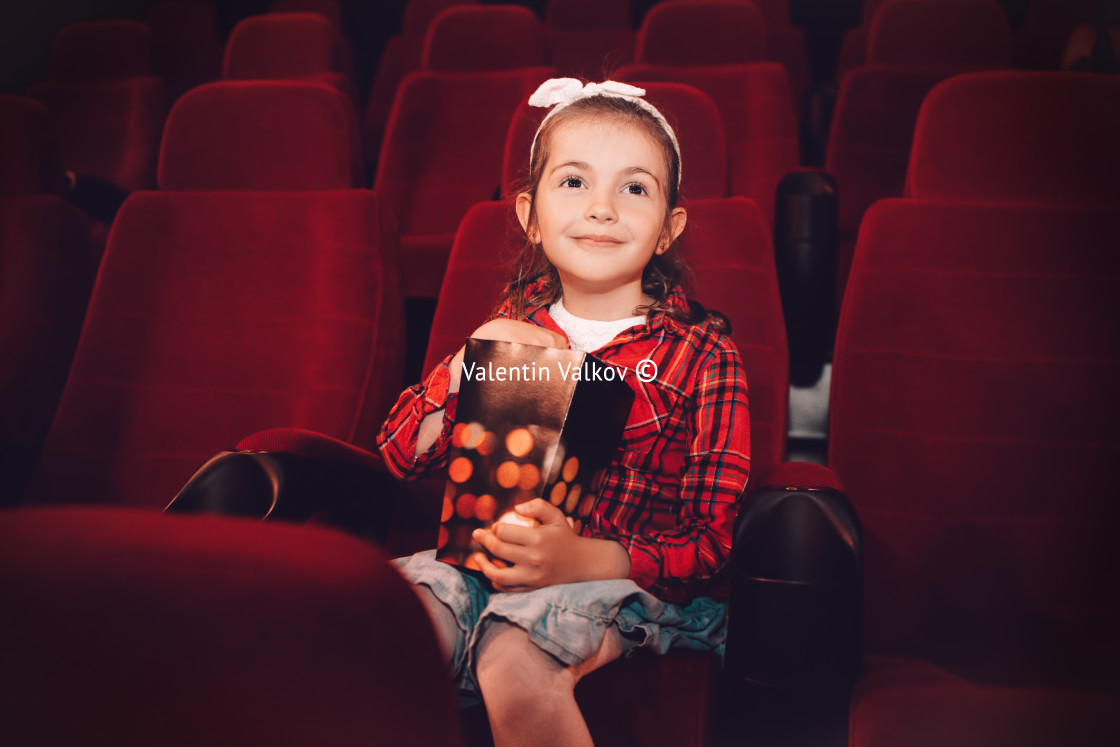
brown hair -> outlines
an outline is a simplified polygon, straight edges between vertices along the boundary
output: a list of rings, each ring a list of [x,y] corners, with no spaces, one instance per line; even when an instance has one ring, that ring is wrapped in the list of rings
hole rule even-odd
[[[513,310],[513,319],[524,319],[526,310],[556,302],[563,292],[558,273],[546,256],[541,245],[530,240],[535,219],[535,201],[542,173],[550,155],[552,136],[556,129],[565,122],[582,116],[607,117],[639,127],[658,145],[668,166],[667,197],[663,233],[668,234],[672,211],[680,200],[679,188],[680,160],[674,143],[664,128],[651,113],[635,102],[621,97],[597,95],[578,100],[556,112],[543,124],[534,141],[528,175],[507,197],[513,198],[520,193],[529,193],[531,200],[530,214],[524,247],[515,261],[511,280],[506,286],[498,305],[508,302]],[[709,321],[717,331],[730,333],[730,325],[726,317],[718,312],[705,310],[700,304],[690,299],[687,310],[667,304],[673,289],[692,277],[676,240],[662,253],[652,255],[642,274],[642,293],[653,299],[653,303],[637,307],[637,313],[665,313],[678,322],[691,325]],[[527,295],[530,286],[543,280],[541,287]]]

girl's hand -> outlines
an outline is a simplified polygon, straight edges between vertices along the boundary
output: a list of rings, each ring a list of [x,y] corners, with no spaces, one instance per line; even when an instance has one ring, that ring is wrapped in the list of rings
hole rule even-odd
[[[531,528],[509,523],[496,523],[489,529],[476,530],[473,537],[495,556],[511,562],[513,567],[501,568],[482,556],[478,562],[483,572],[499,592],[521,592],[563,583],[616,578],[626,578],[629,574],[630,564],[628,552],[617,542],[579,536],[573,531],[563,513],[547,500],[535,499],[514,507],[520,515],[541,521],[541,526]]]

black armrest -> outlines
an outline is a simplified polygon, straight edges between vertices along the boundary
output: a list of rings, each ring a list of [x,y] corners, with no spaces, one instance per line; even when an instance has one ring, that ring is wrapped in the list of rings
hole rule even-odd
[[[385,543],[400,491],[400,483],[382,466],[378,468],[376,456],[332,439],[306,439],[318,435],[301,432],[305,446],[291,445],[294,450],[304,452],[250,450],[221,452],[210,459],[192,476],[164,511],[179,513],[212,513],[262,519],[323,524],[341,529],[378,544]],[[321,448],[306,448],[308,442]]]
[[[848,692],[862,670],[862,620],[863,588],[862,535],[859,520],[834,473],[822,466],[806,463],[779,464],[760,480],[760,487],[749,495],[737,519],[733,541],[730,620],[725,666],[729,676],[750,682],[809,692]]]

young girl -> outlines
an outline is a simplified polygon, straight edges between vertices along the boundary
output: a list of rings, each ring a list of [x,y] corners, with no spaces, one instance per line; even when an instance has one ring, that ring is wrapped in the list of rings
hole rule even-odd
[[[511,567],[480,563],[494,590],[425,552],[396,562],[425,604],[461,693],[484,698],[496,745],[592,744],[572,691],[582,675],[641,647],[663,654],[670,646],[720,650],[724,644],[725,605],[717,600],[729,551],[737,501],[750,473],[747,387],[741,362],[722,317],[686,300],[678,284],[685,268],[674,243],[685,227],[687,213],[677,205],[681,168],[675,132],[639,89],[616,82],[583,85],[572,78],[546,81],[529,103],[552,108],[533,139],[528,187],[516,197],[516,212],[528,238],[517,277],[508,286],[496,313],[471,336],[588,351],[611,366],[624,367],[636,395],[621,444],[605,476],[592,516],[578,534],[550,501],[538,499],[518,506],[519,513],[540,523],[534,527],[503,524],[476,532],[475,539]],[[442,362],[424,381],[403,393],[377,438],[388,466],[401,478],[418,477],[446,464],[464,353],[462,349]]]

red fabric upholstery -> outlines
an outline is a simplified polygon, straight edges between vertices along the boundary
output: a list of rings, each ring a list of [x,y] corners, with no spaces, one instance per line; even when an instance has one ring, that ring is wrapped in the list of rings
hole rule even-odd
[[[837,265],[837,304],[842,301],[859,225],[868,207],[878,199],[903,196],[914,128],[922,102],[933,86],[956,73],[956,69],[938,68],[910,69],[867,64],[849,72],[842,81],[833,115],[826,154],[825,169],[838,183],[839,250]]]
[[[807,462],[784,462],[775,465],[764,474],[756,476],[755,489],[770,487],[790,487],[800,489],[824,489],[844,492],[844,488],[837,475],[831,470],[823,466]]]
[[[860,682],[852,698],[849,746],[854,747],[990,747],[994,745],[1014,745],[1018,747],[1042,747],[1063,744],[1106,747],[1120,742],[1120,696],[1068,691],[1042,687],[1003,687],[978,685],[922,662],[874,657],[869,672]]]
[[[336,0],[276,0],[271,7],[271,11],[275,13],[300,12],[316,13],[327,19],[333,27],[341,31],[343,27],[342,11]]]
[[[402,22],[402,36],[415,36],[424,37],[433,19],[443,10],[453,6],[479,4],[474,0],[406,0]]]
[[[62,81],[86,81],[120,79],[152,75],[152,29],[144,23],[126,19],[108,20],[79,22],[65,26],[56,34],[51,45],[47,66],[47,79]]]
[[[915,65],[942,65],[974,69],[1012,66],[1013,44],[1006,16],[1002,8],[991,0],[890,0],[876,11],[869,28],[866,60],[868,64]]]
[[[5,717],[0,732],[6,743],[151,745],[234,744],[462,744],[452,697],[429,622],[415,595],[375,548],[352,537],[325,529],[213,517],[173,516],[140,510],[71,508],[0,512],[0,592],[6,603],[0,625],[0,677],[5,695]]]
[[[722,116],[727,143],[730,194],[748,197],[759,205],[768,224],[772,223],[777,185],[785,174],[797,168],[799,161],[799,146],[797,126],[788,79],[783,69],[774,62],[703,67],[682,67],[643,65],[626,66],[618,71],[619,80],[666,81],[691,85],[709,95],[716,104]]]
[[[657,107],[673,127],[681,144],[683,165],[681,195],[690,198],[712,198],[725,196],[727,192],[727,156],[722,119],[716,105],[708,95],[693,87],[679,83],[630,81],[646,90],[645,99]],[[504,152],[502,187],[506,194],[528,178],[528,162],[533,136],[548,110],[522,102],[511,121]]]
[[[548,0],[545,13],[545,21],[551,27],[558,29],[628,29],[632,26],[630,0]]]
[[[833,373],[829,462],[847,487],[866,529],[866,632],[870,651],[903,653],[988,674],[1053,681],[1113,682],[1120,662],[1120,601],[1109,590],[1120,584],[1120,555],[1113,537],[1120,524],[1120,509],[1099,486],[1110,483],[1119,440],[1112,426],[1120,351],[1116,334],[1120,311],[1111,290],[1120,278],[1120,209],[888,200],[875,204],[864,219],[840,324]]]
[[[1120,137],[1120,78],[1091,74],[996,72],[969,74],[946,82],[932,91],[918,121],[907,184],[909,194],[919,198],[1082,205],[1120,203]],[[972,125],[983,121],[983,128]]]
[[[32,499],[163,506],[207,458],[248,433],[274,426],[302,426],[367,447],[402,386],[401,311],[393,264],[392,222],[372,195],[359,189],[330,192],[276,193],[228,192],[144,192],[131,195],[118,214],[70,375],[32,489]]]
[[[30,472],[47,433],[64,384],[77,341],[96,270],[96,260],[89,247],[89,223],[81,213],[55,195],[0,197],[0,472],[0,505],[14,502]]]
[[[577,29],[545,27],[551,63],[562,77],[577,77],[594,81],[600,81],[611,78],[618,66],[633,63],[636,33],[628,29],[607,28]]]
[[[179,190],[240,190],[273,191],[342,189],[361,186],[361,154],[356,117],[347,99],[333,87],[317,83],[290,81],[226,81],[204,85],[187,92],[176,103],[167,120],[160,153],[159,188]]]
[[[58,146],[54,124],[48,111],[41,102],[25,97],[0,94],[0,162],[5,166],[0,171],[0,197],[37,194],[58,194],[64,189],[65,179],[59,159]]]
[[[526,7],[515,5],[482,6],[473,4],[450,7],[439,13],[429,26],[422,54],[422,68],[436,71],[459,71],[508,70],[548,65],[547,44],[543,25],[534,13]]]
[[[217,29],[217,12],[214,4],[203,0],[159,0],[148,7],[146,19],[153,32],[153,71],[168,82],[173,95],[177,96],[191,87],[218,79],[221,71],[222,48]]]
[[[109,81],[73,82],[40,82],[29,87],[28,96],[42,102],[50,112],[55,122],[62,164],[65,169],[96,176],[129,191],[154,187],[159,140],[170,103],[166,85],[161,79],[148,77]]]
[[[636,62],[660,65],[713,65],[759,61],[765,59],[767,48],[765,20],[760,9],[751,2],[674,2],[655,5],[646,15],[638,33],[635,56]]]
[[[420,69],[423,44],[423,36],[391,37],[384,47],[362,118],[362,139],[367,163],[375,162],[379,154],[387,123],[398,87],[408,74]]]
[[[436,296],[456,228],[469,207],[477,202],[491,199],[501,183],[502,156],[507,125],[516,109],[552,73],[547,67],[505,72],[449,73],[422,71],[409,75],[399,89],[380,156],[373,189],[395,210],[402,236],[402,277],[405,296]]]
[[[694,283],[686,290],[708,308],[723,312],[732,322],[732,335],[745,364],[751,400],[752,472],[757,475],[784,456],[788,401],[788,355],[769,232],[758,207],[743,198],[688,201],[689,221],[681,240],[686,259],[693,270]],[[426,372],[461,346],[464,340],[492,311],[504,284],[508,280],[525,237],[508,203],[485,203],[474,206],[463,220],[456,237],[434,317],[424,368]]]
[[[317,13],[272,13],[245,18],[234,27],[226,44],[223,61],[223,77],[229,79],[296,79],[302,76],[341,71],[338,32],[327,19]]]
[[[861,21],[859,26],[848,30],[844,36],[837,64],[836,79],[841,80],[848,71],[866,63],[866,55],[869,30],[876,11],[886,0],[863,0],[861,11]]]

